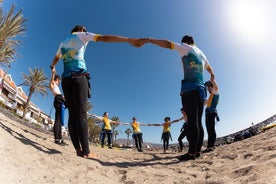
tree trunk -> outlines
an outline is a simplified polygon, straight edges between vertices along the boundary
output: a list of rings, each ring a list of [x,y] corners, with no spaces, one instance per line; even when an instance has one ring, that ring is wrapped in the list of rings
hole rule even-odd
[[[28,96],[27,101],[24,108],[22,119],[24,120],[26,116],[28,110],[29,104],[30,106],[31,97],[33,93],[33,91],[32,93],[30,89],[30,92]]]

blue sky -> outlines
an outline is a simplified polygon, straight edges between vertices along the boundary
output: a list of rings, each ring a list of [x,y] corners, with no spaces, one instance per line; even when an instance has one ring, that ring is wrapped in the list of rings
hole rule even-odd
[[[199,1],[176,0],[172,1],[162,0],[147,0],[131,1],[127,0],[109,1],[105,0],[97,1],[81,0],[77,1],[59,0],[31,0],[27,1],[17,0],[4,0],[3,5],[4,11],[8,10],[14,2],[17,11],[22,8],[24,17],[28,19],[26,23],[26,35],[17,38],[23,41],[22,45],[18,50],[21,55],[7,72],[11,74],[14,81],[18,84],[22,82],[22,73],[28,73],[28,68],[43,68],[47,76],[50,77],[50,71],[49,66],[61,41],[70,34],[71,29],[77,24],[85,25],[88,31],[95,33],[117,35],[132,37],[151,37],[180,42],[183,35],[188,34],[193,36],[197,45],[206,55],[215,72],[215,76],[220,90],[220,100],[218,109],[221,120],[216,126],[218,136],[223,136],[248,127],[252,122],[257,123],[275,114],[276,96],[276,79],[275,74],[276,64],[274,55],[276,51],[276,21],[276,2],[272,0],[227,0],[223,1],[213,0]],[[149,123],[162,123],[165,116],[170,116],[172,120],[180,117],[181,100],[179,95],[180,89],[180,82],[183,77],[182,66],[177,52],[148,44],[140,48],[135,48],[126,43],[100,43],[90,42],[86,52],[86,60],[88,68],[92,76],[92,97],[91,101],[94,106],[91,113],[101,116],[106,110],[110,117],[117,116],[124,122],[130,122],[132,117],[136,116],[140,122]],[[148,142],[160,142],[162,127],[147,127],[143,126],[144,140]],[[53,98],[50,92],[45,98],[39,95],[33,97],[32,101],[44,111],[49,114],[52,106]],[[174,142],[176,142],[182,122],[173,125],[171,129]],[[129,126],[120,126],[121,134],[118,138],[126,138],[125,131]],[[63,67],[62,61],[58,62],[57,69],[58,73],[62,73]],[[210,78],[205,71],[205,81]]]

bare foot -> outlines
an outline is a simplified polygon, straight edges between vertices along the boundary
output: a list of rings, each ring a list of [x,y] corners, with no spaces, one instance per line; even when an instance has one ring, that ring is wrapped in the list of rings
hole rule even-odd
[[[90,154],[83,155],[83,158],[88,158],[86,159],[93,158],[98,158],[98,156],[97,155],[93,153],[88,153]]]

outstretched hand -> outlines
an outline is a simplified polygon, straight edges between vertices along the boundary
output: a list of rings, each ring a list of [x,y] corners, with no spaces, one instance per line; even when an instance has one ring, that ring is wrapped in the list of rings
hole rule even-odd
[[[149,39],[147,38],[132,38],[130,41],[130,43],[132,46],[139,47],[143,46],[143,45],[149,41]]]

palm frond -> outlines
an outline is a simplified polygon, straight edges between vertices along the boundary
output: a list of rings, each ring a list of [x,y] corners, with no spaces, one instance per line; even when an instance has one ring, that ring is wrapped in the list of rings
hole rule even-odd
[[[19,35],[24,35],[26,28],[25,29],[24,24],[27,20],[27,19],[23,17],[22,13],[23,9],[19,10],[16,14],[15,9],[15,5],[13,4],[10,9],[5,15],[3,12],[2,7],[0,7],[0,64],[10,64],[11,61],[15,61],[15,57],[19,54],[16,51],[17,47],[21,44],[21,41],[15,38]]]

